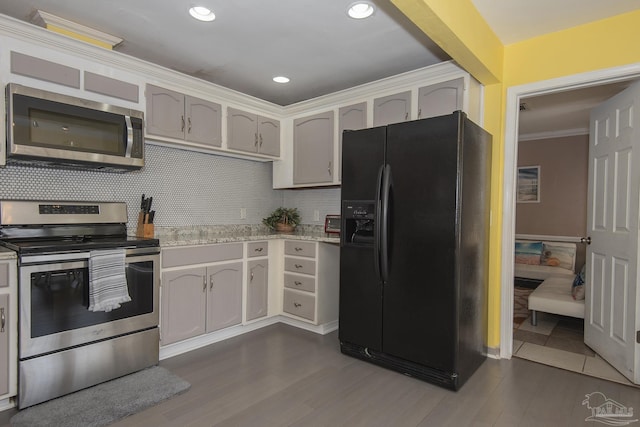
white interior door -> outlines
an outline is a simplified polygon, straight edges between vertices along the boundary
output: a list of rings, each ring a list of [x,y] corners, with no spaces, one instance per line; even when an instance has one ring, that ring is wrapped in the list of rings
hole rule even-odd
[[[589,152],[589,168],[587,228],[592,242],[587,248],[585,335],[585,342],[613,366],[634,383],[640,384],[640,355],[636,331],[640,330],[640,310],[638,285],[638,252],[640,195],[640,83],[636,83],[624,91],[595,108],[591,112]]]

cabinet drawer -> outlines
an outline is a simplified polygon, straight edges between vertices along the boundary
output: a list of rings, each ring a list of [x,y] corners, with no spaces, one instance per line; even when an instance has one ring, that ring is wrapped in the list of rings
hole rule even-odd
[[[315,292],[315,277],[311,277],[298,275],[284,273],[284,286],[293,289],[302,290],[310,292]]]
[[[166,268],[171,267],[204,263],[208,263],[228,260],[239,259],[243,257],[243,243],[234,243],[230,244],[224,244],[205,246],[187,247],[162,249],[162,267]]]
[[[315,268],[316,264],[315,260],[302,259],[298,258],[285,257],[285,270],[288,271],[307,274],[314,275],[315,273]]]
[[[0,287],[7,287],[9,284],[9,264],[7,263],[0,263]]]
[[[316,246],[315,242],[289,241],[285,241],[285,254],[290,255],[302,256],[307,257],[315,257],[316,253]]]
[[[283,311],[288,313],[314,321],[315,321],[315,297],[310,294],[300,293],[288,290],[284,290]]]
[[[248,250],[247,257],[268,256],[268,241],[263,241],[261,242],[249,242],[247,246]]]

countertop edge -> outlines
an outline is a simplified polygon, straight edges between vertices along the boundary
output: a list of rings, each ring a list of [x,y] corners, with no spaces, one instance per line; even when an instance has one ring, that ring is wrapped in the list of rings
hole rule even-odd
[[[184,246],[206,245],[224,243],[252,241],[281,239],[288,240],[297,240],[316,241],[324,243],[339,244],[341,239],[334,235],[323,234],[293,233],[274,233],[272,234],[253,234],[249,235],[245,234],[228,234],[200,236],[181,236],[183,237],[158,236],[161,248],[168,248]]]

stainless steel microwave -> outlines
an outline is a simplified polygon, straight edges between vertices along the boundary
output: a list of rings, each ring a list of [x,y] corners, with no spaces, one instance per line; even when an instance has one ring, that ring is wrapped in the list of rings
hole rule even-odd
[[[7,163],[33,166],[56,167],[76,169],[88,169],[115,172],[122,172],[143,168],[144,161],[143,112],[73,97],[11,83],[6,86],[7,128]]]

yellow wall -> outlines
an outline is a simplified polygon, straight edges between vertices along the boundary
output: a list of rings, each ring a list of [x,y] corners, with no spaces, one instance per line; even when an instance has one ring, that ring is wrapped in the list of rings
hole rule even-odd
[[[487,345],[492,349],[500,346],[502,213],[504,177],[504,134],[506,110],[506,94],[508,87],[640,62],[640,11],[636,11],[509,45],[503,46],[476,10],[470,0],[390,0],[428,36],[437,43],[457,62],[485,86],[485,127],[493,136],[492,188],[491,201],[492,221],[490,235],[490,248],[488,320],[489,326]]]

